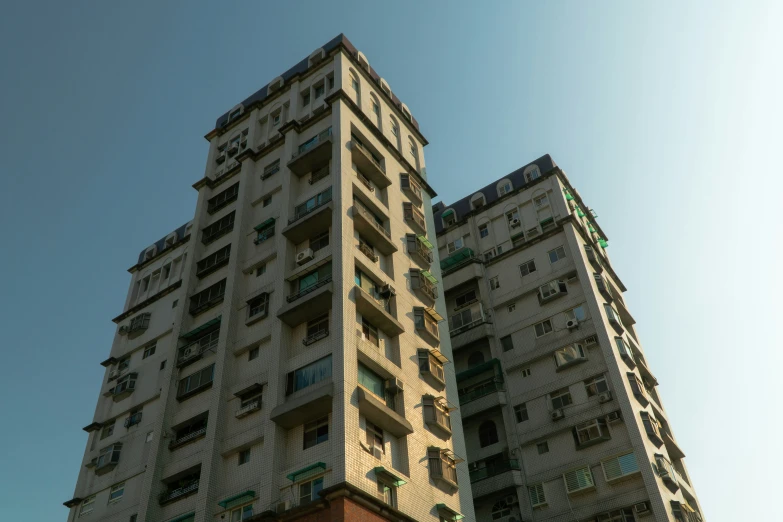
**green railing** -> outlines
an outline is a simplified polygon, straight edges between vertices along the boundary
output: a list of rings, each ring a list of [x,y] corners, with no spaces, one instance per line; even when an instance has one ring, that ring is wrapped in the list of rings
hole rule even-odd
[[[463,394],[459,394],[459,399],[460,405],[463,405],[493,393],[504,391],[503,384],[492,379],[484,382],[471,388],[471,390]]]
[[[470,471],[470,482],[472,483],[513,470],[521,470],[517,459],[510,459],[498,460],[492,459],[492,462],[487,465],[486,467]]]

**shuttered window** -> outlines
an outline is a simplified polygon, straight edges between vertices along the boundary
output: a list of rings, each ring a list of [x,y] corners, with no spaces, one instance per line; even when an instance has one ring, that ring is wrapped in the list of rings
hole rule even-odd
[[[532,507],[541,506],[547,504],[544,491],[543,483],[539,483],[528,487],[529,498]]]
[[[608,482],[640,471],[635,455],[632,452],[627,454],[623,455],[606,460],[602,462],[605,477]]]
[[[594,482],[590,467],[585,467],[563,474],[567,492],[572,493],[594,487]]]

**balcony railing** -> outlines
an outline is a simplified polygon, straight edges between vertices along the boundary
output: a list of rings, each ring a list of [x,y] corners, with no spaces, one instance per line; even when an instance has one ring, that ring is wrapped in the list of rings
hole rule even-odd
[[[438,294],[437,287],[422,277],[419,277],[419,283],[418,290],[433,300],[437,300]]]
[[[328,189],[320,193],[316,197],[317,201],[314,206],[307,208],[304,210],[296,213],[293,218],[288,220],[288,224],[290,225],[308,215],[314,212],[323,206],[332,201],[332,189],[330,186]]]
[[[412,206],[406,206],[404,210],[404,218],[406,222],[413,223],[422,231],[426,231],[426,222],[423,214],[417,209],[411,205]]]
[[[499,392],[504,391],[502,383],[492,379],[483,382],[471,387],[469,391],[459,395],[460,406],[488,395]]]
[[[365,176],[360,173],[357,173],[357,176],[360,181],[369,191],[374,192],[374,187],[372,186],[370,181]]]
[[[206,426],[199,429],[188,433],[176,439],[171,441],[169,445],[169,449],[173,449],[176,448],[205,435],[207,430]]]
[[[331,127],[330,127],[299,146],[298,150],[292,154],[292,159],[296,158],[306,153],[313,148],[323,141],[331,136]]]
[[[378,262],[378,256],[374,254],[374,249],[365,243],[360,241],[357,247],[364,255],[374,262]]]
[[[381,224],[377,222],[375,216],[371,214],[368,210],[359,205],[353,205],[354,211],[362,215],[365,219],[371,223],[389,239],[391,240],[391,233]]]
[[[433,262],[434,258],[432,250],[427,247],[422,241],[422,240],[417,237],[416,242],[416,250],[414,251],[425,264],[429,265]]]
[[[321,339],[325,338],[329,336],[329,330],[322,330],[308,336],[302,340],[302,345],[308,346],[316,342]]]
[[[290,295],[286,298],[289,303],[293,302],[327,284],[332,281],[332,276],[330,275],[325,278],[305,288],[294,294]]]
[[[159,499],[160,504],[163,504],[174,501],[197,491],[199,487],[199,480],[197,479],[177,488],[162,493]]]
[[[441,410],[437,405],[433,407],[434,414],[433,422],[438,425],[450,432],[451,430],[450,416],[446,411]]]
[[[261,399],[259,398],[250,402],[244,406],[238,409],[235,413],[235,418],[240,418],[260,409],[261,407]]]
[[[433,478],[441,478],[450,482],[456,485],[458,482],[456,468],[454,465],[443,457],[428,457],[430,472]]]
[[[195,341],[186,345],[179,349],[177,363],[178,366],[183,365],[184,363],[197,360],[203,353],[210,350],[215,351],[218,345],[220,330],[215,330],[201,337]]]
[[[484,479],[488,478],[513,470],[521,470],[517,459],[504,459],[502,460],[493,461],[485,467],[470,471],[470,482],[474,483]]]
[[[424,316],[423,320],[416,320],[415,326],[417,330],[422,330],[426,332],[437,339],[439,339],[439,331],[438,326],[436,322]]]
[[[386,172],[384,166],[366,149],[365,149],[364,145],[356,140],[352,140],[352,147],[358,148],[376,167],[384,173]]]

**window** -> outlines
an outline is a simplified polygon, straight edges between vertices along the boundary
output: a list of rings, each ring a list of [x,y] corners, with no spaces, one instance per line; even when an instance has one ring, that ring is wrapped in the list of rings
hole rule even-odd
[[[144,349],[143,354],[143,359],[145,359],[155,354],[156,348],[156,344],[151,344]]]
[[[542,220],[540,223],[542,231],[542,232],[546,232],[550,230],[553,230],[556,226],[556,225],[553,218],[549,218]]]
[[[362,318],[362,338],[369,341],[376,346],[380,346],[378,331],[376,327],[364,318]]]
[[[527,173],[525,175],[526,181],[529,182],[534,180],[540,177],[540,172],[537,167],[531,170]]]
[[[129,519],[129,522],[137,522],[137,514],[133,514]],[[186,521],[181,521],[184,522],[188,522]]]
[[[380,480],[378,480],[377,483],[378,497],[384,501],[388,505],[395,508],[397,507],[396,488],[391,486]]]
[[[121,499],[124,493],[124,487],[126,483],[122,482],[111,487],[109,497],[109,504],[117,502]]]
[[[382,454],[385,453],[384,439],[384,435],[383,430],[368,420],[366,423],[366,438],[367,444],[370,449],[376,448],[380,450]]]
[[[489,234],[488,224],[484,224],[479,226],[478,230],[481,238],[487,237]]]
[[[378,103],[374,100],[372,102],[372,110],[373,112],[376,116],[380,116],[380,107]]]
[[[480,447],[484,448],[490,445],[497,443],[499,440],[498,434],[496,426],[494,422],[489,420],[482,423],[479,427],[478,431]]]
[[[352,77],[351,80],[351,85],[353,90],[357,92],[359,91],[359,84],[358,80]]]
[[[225,522],[239,522],[251,518],[253,515],[253,508],[252,504],[248,504],[231,510],[229,521]],[[182,522],[191,522],[189,521],[183,520]]]
[[[108,425],[103,427],[100,438],[102,440],[109,437],[113,434],[115,422],[111,420],[111,424]]]
[[[272,202],[272,196],[267,196],[269,197],[265,197],[262,201],[262,206],[264,207],[268,207]]]
[[[529,377],[531,374],[531,370],[530,368],[526,368],[521,371],[522,378],[523,377]]]
[[[385,382],[383,378],[376,373],[360,363],[358,365],[358,383],[371,392],[379,397],[384,398],[385,394]]]
[[[230,113],[228,121],[232,121],[240,116],[242,108],[240,107]]]
[[[542,300],[547,300],[557,296],[559,296],[568,292],[567,285],[565,281],[551,281],[546,284],[539,287],[539,298]]]
[[[517,209],[506,213],[507,223],[510,228],[516,228],[521,226],[521,222],[519,218],[519,213]]]
[[[96,469],[116,465],[119,461],[122,447],[122,443],[114,443],[114,444],[102,449],[97,459],[96,465]]]
[[[622,323],[619,314],[611,305],[604,303],[604,308],[608,318],[609,322],[616,323],[614,324],[622,325]]]
[[[200,371],[194,373],[184,378],[179,381],[177,398],[181,400],[211,386],[214,378],[214,363]]]
[[[310,101],[310,93],[308,92],[302,94],[302,105],[305,106],[309,105]]]
[[[248,361],[251,361],[259,357],[260,348],[259,347],[255,347],[248,351]]]
[[[147,312],[147,313],[140,314],[135,317],[130,321],[128,333],[132,333],[145,330],[149,327],[149,323],[151,318],[151,313]]]
[[[399,135],[399,128],[395,120],[391,118],[390,122],[390,126],[392,134],[396,137]]]
[[[256,268],[255,272],[255,276],[258,277],[263,274],[266,273],[266,264],[264,264]]]
[[[242,465],[248,463],[250,460],[250,449],[246,449],[241,451],[238,453],[238,465]]]
[[[208,200],[208,207],[207,212],[211,215],[237,199],[238,195],[239,183],[235,183],[235,184]]]
[[[197,276],[202,277],[205,275],[214,271],[220,267],[228,263],[231,249],[231,245],[229,244],[201,260],[197,262],[197,268],[196,272]]]
[[[471,353],[468,359],[468,368],[472,368],[479,365],[484,363],[485,359],[483,353],[479,351]]]
[[[640,471],[636,457],[632,452],[627,454],[611,458],[601,462],[606,480],[609,481],[623,477]]]
[[[455,224],[456,222],[456,217],[454,212],[452,211],[451,211],[447,214],[442,214],[442,219],[444,228],[445,227],[449,227]]]
[[[539,455],[544,454],[549,452],[548,441],[544,441],[537,444],[537,450]]]
[[[570,392],[568,388],[564,388],[557,390],[550,393],[551,406],[553,410],[560,409],[572,404],[572,398]]]
[[[299,485],[299,504],[303,505],[317,499],[321,490],[323,489],[323,477],[320,477]]]
[[[129,428],[140,423],[142,419],[142,410],[132,410],[129,415],[129,417],[125,420],[124,427]]]
[[[564,478],[567,493],[572,493],[589,488],[594,487],[594,482],[590,467],[584,467],[564,474]]]
[[[443,367],[443,363],[437,358],[427,349],[420,349],[418,352],[418,360],[420,373],[428,373],[430,374],[443,383],[445,383],[445,377]]]
[[[447,243],[447,250],[448,254],[450,254],[457,251],[458,250],[462,249],[464,246],[464,240],[461,238],[459,238],[454,241],[449,243]]]
[[[548,252],[548,255],[551,263],[554,263],[566,257],[564,247],[561,246]]]
[[[515,304],[512,304],[508,306],[507,309],[508,312],[511,313],[515,311]]]
[[[226,285],[226,278],[198,293],[192,296],[189,310],[190,314],[194,315],[208,309],[222,301],[224,297]]]
[[[328,441],[329,431],[328,417],[324,417],[304,425],[303,448],[304,450],[324,442]]]
[[[584,383],[587,393],[588,397],[592,397],[602,393],[608,392],[609,388],[604,375],[600,375],[584,381]]]
[[[541,195],[533,198],[533,202],[536,207],[543,207],[547,205],[548,205],[548,198],[546,194]]]
[[[418,158],[418,154],[417,147],[413,139],[409,138],[409,149],[411,154],[414,158]]]
[[[465,306],[474,302],[477,301],[477,295],[475,290],[471,290],[461,295],[457,296],[455,303],[456,307],[460,307]]]
[[[308,345],[318,340],[328,336],[329,318],[328,313],[307,322],[307,327],[306,338],[303,342],[303,344]]]
[[[493,505],[491,513],[492,520],[498,520],[511,515],[511,508],[504,500],[500,500]]]
[[[603,418],[599,419],[595,419],[575,426],[574,430],[574,434],[577,445],[580,446],[590,443],[610,438],[606,423]]]
[[[510,181],[504,181],[498,188],[499,197],[500,196],[502,196],[511,192],[512,190],[512,185]]]
[[[178,304],[178,299],[175,299],[172,303],[172,308],[176,308],[176,307]]]
[[[86,498],[82,503],[79,513],[80,517],[88,514],[92,512],[94,508],[95,498],[96,500],[96,494]]]
[[[547,320],[541,322],[534,325],[536,337],[541,337],[547,334],[552,332],[552,327],[551,320],[547,319]]]
[[[325,92],[325,87],[323,82],[319,83],[321,84],[315,86],[314,92],[314,96],[316,100],[323,96]]]
[[[249,318],[259,316],[266,317],[268,313],[269,301],[269,294],[264,293],[248,301]]]
[[[646,432],[651,440],[658,446],[662,445],[662,440],[660,434],[660,422],[652,415],[646,411],[641,411],[640,414]]]
[[[579,306],[565,312],[567,320],[573,320],[578,322],[582,322],[586,319],[586,315],[583,306]]]
[[[328,86],[330,90],[334,88],[334,78],[333,76],[329,76],[328,79]]]
[[[205,246],[233,230],[235,219],[235,211],[234,211],[203,229],[202,230],[202,242]]]
[[[272,123],[273,127],[275,127],[279,125],[281,121],[281,112],[278,111],[278,112],[273,115],[272,116]]]
[[[161,370],[165,369],[166,361],[167,360],[165,360],[161,362],[160,366],[160,370]]]
[[[286,396],[324,380],[331,378],[332,372],[332,361],[331,354],[321,359],[299,369],[287,374],[286,391]]]
[[[328,246],[329,244],[329,233],[330,232],[326,231],[309,239],[309,248],[315,252]]]
[[[511,337],[510,335],[504,337],[500,339],[502,350],[505,352],[513,350],[514,348],[513,342]]]
[[[534,260],[529,260],[519,266],[521,276],[525,276],[531,273],[536,271],[536,268]]]
[[[534,485],[528,486],[529,499],[532,507],[537,507],[542,506],[547,504],[544,491],[543,483],[539,483]]]
[[[294,220],[298,219],[332,200],[332,189],[331,187],[318,194],[310,198],[303,203],[296,206],[294,210]]]
[[[517,423],[523,422],[529,420],[528,411],[527,412],[526,402],[518,405],[514,406],[514,411]]]
[[[490,278],[489,283],[490,281],[490,290],[494,290],[500,287],[498,275],[494,277]]]
[[[561,348],[555,351],[554,354],[555,361],[558,368],[564,367],[574,363],[586,360],[586,358],[582,344],[575,343]]]
[[[280,168],[280,159],[274,161],[265,167],[263,172],[260,179],[265,179],[279,172]]]
[[[146,436],[145,442],[150,442],[153,440],[154,436],[154,432],[148,432]]]

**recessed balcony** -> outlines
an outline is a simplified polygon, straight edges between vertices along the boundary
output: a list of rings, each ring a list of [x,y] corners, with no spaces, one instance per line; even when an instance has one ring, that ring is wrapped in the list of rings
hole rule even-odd
[[[442,273],[444,288],[455,288],[472,280],[481,278],[483,275],[482,264],[480,260],[470,248],[462,248],[440,262]]]
[[[334,396],[334,385],[331,378],[303,389],[287,396],[284,403],[273,408],[270,415],[270,420],[283,428],[289,429],[317,419],[326,415],[332,411],[332,400]]]
[[[509,458],[501,455],[495,458],[484,459],[474,464],[474,468],[470,472],[471,487],[474,498],[479,498],[487,496],[497,492],[519,487],[523,485],[522,477],[518,460]]]
[[[299,177],[303,176],[319,167],[331,160],[332,154],[332,135],[330,127],[305,142],[298,147],[297,151],[293,153],[292,157],[288,164],[289,170]]]
[[[296,326],[304,322],[308,319],[322,314],[331,309],[332,304],[333,286],[331,275],[287,297],[286,302],[277,313],[277,317],[287,324],[292,327]]]
[[[162,506],[194,494],[198,492],[199,486],[199,479],[194,479],[183,482],[178,482],[176,488],[168,489],[161,494],[159,498],[159,502]]]
[[[398,250],[392,239],[391,233],[387,230],[383,224],[377,222],[376,218],[369,211],[358,205],[354,205],[351,212],[354,220],[354,226],[360,235],[364,237],[373,244],[378,251],[385,255],[392,254]]]
[[[311,237],[328,230],[331,225],[333,212],[332,191],[331,187],[296,208],[293,217],[288,220],[288,225],[283,229],[282,234],[291,241],[296,244],[300,243]]]
[[[354,296],[357,311],[363,316],[389,336],[392,337],[399,335],[404,331],[403,327],[391,313],[390,301],[391,297],[387,298],[382,297],[374,292],[372,294],[357,286],[354,288]]]
[[[373,423],[396,437],[402,437],[410,434],[414,431],[412,425],[401,415],[389,407],[384,400],[360,386],[357,386],[357,393],[360,413]]]
[[[491,410],[498,409],[507,404],[507,396],[502,383],[492,379],[473,386],[467,391],[459,396],[461,414],[463,419],[471,417],[483,412]]]
[[[385,188],[391,185],[391,181],[386,174],[385,168],[379,159],[376,158],[365,146],[354,139],[349,144],[353,161],[356,165],[362,174],[372,181],[376,185],[381,188]]]

